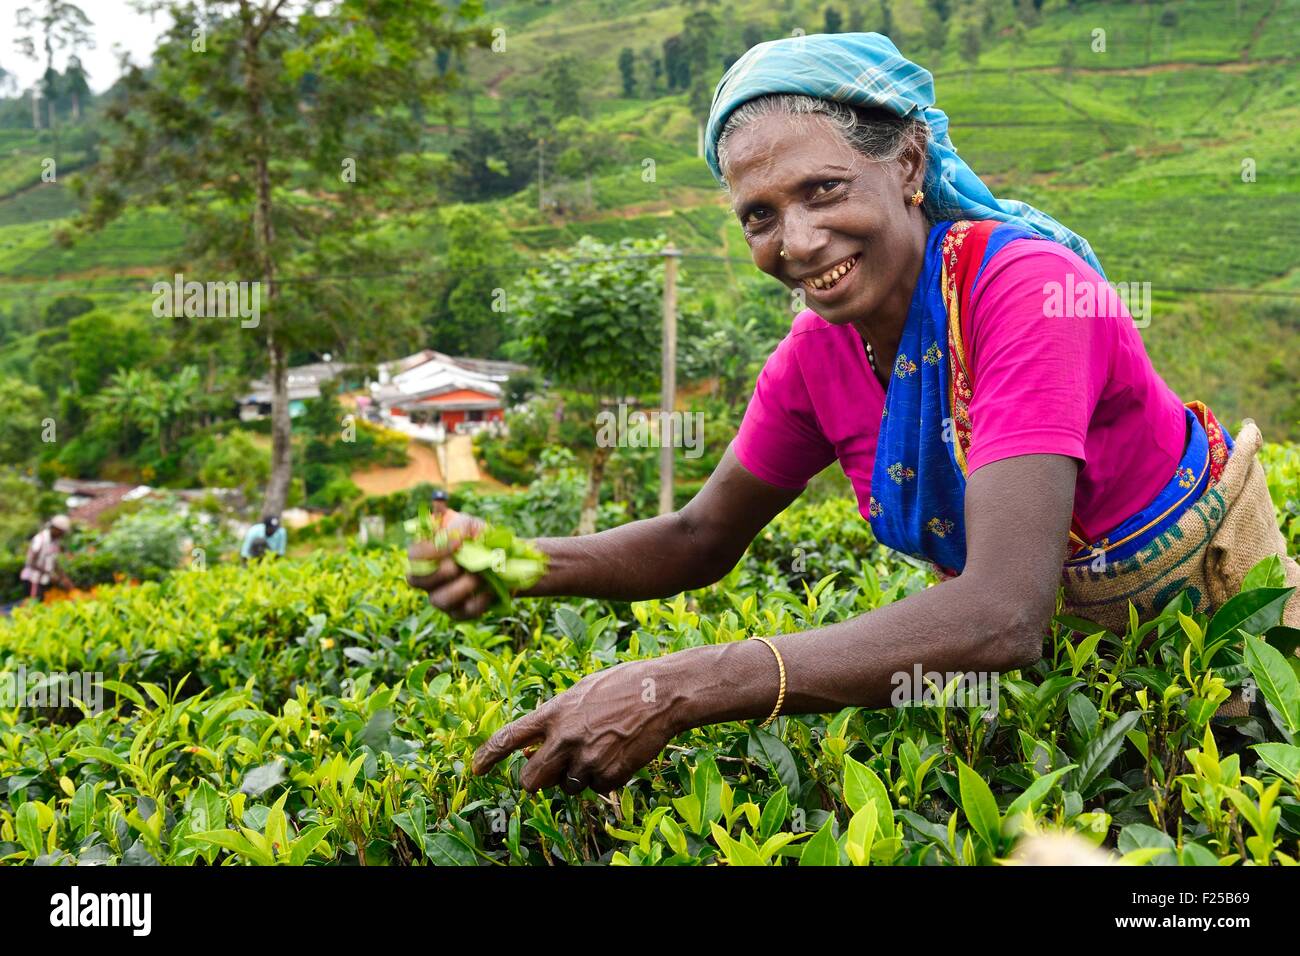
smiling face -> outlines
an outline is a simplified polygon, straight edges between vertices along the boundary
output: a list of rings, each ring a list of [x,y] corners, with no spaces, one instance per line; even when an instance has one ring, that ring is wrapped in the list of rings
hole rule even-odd
[[[741,222],[756,265],[791,288],[803,288],[807,304],[830,323],[875,322],[887,315],[901,328],[923,256],[929,226],[920,208],[908,205],[907,198],[919,188],[924,173],[922,149],[910,146],[897,161],[874,161],[852,147],[825,116],[768,114],[729,135],[727,142],[725,175],[731,191],[733,208]]]

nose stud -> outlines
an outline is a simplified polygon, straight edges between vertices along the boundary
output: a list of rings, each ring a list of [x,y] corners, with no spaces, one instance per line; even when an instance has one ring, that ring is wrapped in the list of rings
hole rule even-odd
[[[779,252],[780,257],[784,259],[788,258],[788,253],[783,247]]]

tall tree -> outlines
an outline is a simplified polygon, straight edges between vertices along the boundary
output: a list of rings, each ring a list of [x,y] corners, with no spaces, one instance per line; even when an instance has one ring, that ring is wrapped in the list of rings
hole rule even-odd
[[[518,336],[514,350],[515,356],[561,387],[575,390],[587,401],[594,434],[602,429],[598,415],[610,402],[627,398],[654,386],[659,371],[662,289],[662,261],[653,254],[662,248],[662,241],[624,240],[615,247],[585,236],[569,250],[544,256],[545,264],[529,272],[520,282],[511,310]],[[600,489],[612,447],[596,441],[578,531],[582,534],[594,532]]]
[[[635,96],[636,88],[635,65],[635,53],[631,48],[625,47],[620,51],[618,62],[621,77],[623,96],[630,98]]]
[[[684,53],[690,69],[690,79],[702,77],[707,81],[716,82],[716,57],[720,40],[718,19],[707,10],[696,10],[684,19],[682,32]]]
[[[879,32],[883,35],[895,39],[895,28],[890,0],[880,0],[880,23]]]
[[[334,0],[327,4],[295,0],[143,0],[143,11],[168,13],[173,24],[155,52],[151,71],[131,70],[122,82],[122,94],[110,109],[111,136],[83,194],[88,200],[79,230],[101,228],[130,204],[162,204],[186,224],[189,270],[209,282],[234,281],[259,304],[258,315],[224,319],[263,339],[272,396],[272,467],[264,504],[269,511],[283,510],[292,476],[287,369],[292,352],[366,352],[385,345],[372,326],[376,313],[384,316],[385,332],[418,319],[398,286],[315,280],[311,277],[396,267],[396,255],[373,233],[381,218],[424,195],[420,185],[429,170],[399,158],[419,136],[418,124],[406,104],[423,97],[430,106],[444,99],[449,83],[437,74],[431,51],[490,44],[488,28],[471,24],[482,12],[477,0],[461,2],[453,15],[435,0]],[[315,78],[311,95],[302,93],[306,75]]]
[[[1025,25],[1021,20],[1017,19],[1011,22],[1008,28],[1008,78],[1013,77],[1015,72],[1015,64],[1017,53],[1023,48],[1027,32]]]
[[[441,308],[430,324],[430,344],[435,348],[453,354],[481,357],[497,357],[506,329],[509,278],[515,271],[515,256],[507,229],[499,217],[472,205],[461,205],[448,210],[444,217],[447,240],[447,251],[441,262]]]
[[[45,396],[37,387],[16,377],[0,378],[0,463],[21,463],[30,460],[41,447],[40,436],[42,420],[45,416],[41,410],[47,407]]]
[[[950,23],[941,12],[933,6],[927,6],[922,13],[922,25],[927,46],[929,47],[936,62],[940,60],[947,42]]]
[[[69,59],[67,68],[65,72],[65,90],[71,99],[71,111],[73,122],[79,122],[81,118],[82,103],[91,96],[86,75],[82,62],[78,56],[72,55]]]
[[[576,57],[567,54],[548,60],[544,68],[542,81],[550,103],[551,115],[555,117],[578,115],[585,115],[587,111],[585,86],[581,78],[582,66]]]
[[[714,89],[712,84],[706,76],[701,75],[696,77],[693,81],[689,92],[688,101],[689,108],[696,121],[697,127],[697,156],[702,158],[704,154],[706,125],[711,108]]]
[[[970,80],[970,72],[978,63],[981,52],[981,32],[978,21],[968,18],[961,22],[958,35],[959,39],[961,54],[967,65],[967,79]]]
[[[663,56],[663,69],[666,77],[669,92],[689,88],[691,76],[691,65],[686,54],[686,48],[682,35],[676,34],[664,39],[662,44]]]
[[[56,51],[70,50],[74,57],[79,49],[93,48],[94,42],[89,31],[93,23],[79,6],[66,0],[43,0],[39,7],[24,6],[16,11],[15,22],[19,33],[14,45],[29,59],[40,63],[42,57],[37,48],[39,43],[45,62],[42,94],[46,101],[48,124],[52,130],[55,125],[54,103],[57,93],[54,83],[58,75],[53,63]],[[55,139],[56,163],[58,143]]]

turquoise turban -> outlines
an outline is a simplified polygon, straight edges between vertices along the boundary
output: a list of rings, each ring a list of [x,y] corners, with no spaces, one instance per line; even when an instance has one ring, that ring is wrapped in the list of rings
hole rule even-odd
[[[1101,273],[1101,267],[1088,241],[1046,214],[1022,201],[998,199],[959,156],[948,135],[948,117],[934,105],[934,79],[928,71],[904,57],[889,38],[875,32],[797,36],[761,43],[751,48],[725,73],[715,92],[706,130],[706,159],[716,179],[723,180],[716,145],[728,117],[743,103],[766,94],[799,94],[858,106],[884,108],[902,117],[923,120],[930,130],[924,204],[936,219],[952,217],[951,210],[959,210],[962,217],[1016,223],[1067,246]]]

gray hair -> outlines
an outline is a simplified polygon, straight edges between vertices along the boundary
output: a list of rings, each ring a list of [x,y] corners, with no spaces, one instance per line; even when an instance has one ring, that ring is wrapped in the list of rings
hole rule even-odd
[[[918,145],[924,153],[930,138],[929,126],[923,120],[901,117],[882,108],[867,108],[805,95],[784,93],[764,95],[745,102],[730,114],[719,136],[717,147],[719,166],[725,171],[728,161],[728,142],[734,133],[751,125],[764,116],[781,115],[799,119],[820,115],[829,120],[848,145],[869,159],[885,163],[898,160],[910,144]],[[925,177],[928,182],[933,171],[927,169]],[[928,214],[932,203],[926,202]]]

